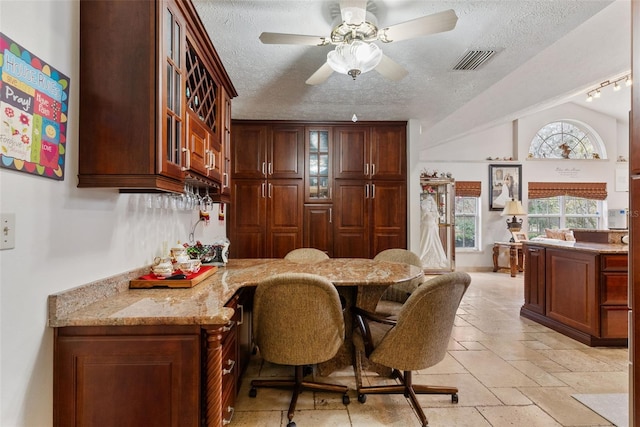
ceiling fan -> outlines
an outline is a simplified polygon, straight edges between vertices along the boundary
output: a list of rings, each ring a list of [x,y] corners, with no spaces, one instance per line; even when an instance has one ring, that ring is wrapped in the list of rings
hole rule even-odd
[[[328,37],[305,35],[263,32],[259,38],[263,44],[288,44],[322,46],[331,44],[336,46],[327,56],[327,62],[305,81],[310,85],[322,84],[334,71],[351,76],[355,80],[358,75],[374,69],[382,75],[391,80],[400,80],[406,76],[408,72],[405,68],[384,54],[375,41],[388,43],[451,30],[455,27],[458,18],[453,9],[425,16],[384,28],[378,28],[375,16],[366,10],[367,0],[340,0],[341,18]]]

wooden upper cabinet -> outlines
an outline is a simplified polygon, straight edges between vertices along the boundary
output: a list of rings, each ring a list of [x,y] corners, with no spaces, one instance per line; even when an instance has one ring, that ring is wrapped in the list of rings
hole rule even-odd
[[[268,125],[254,125],[248,126],[244,125],[234,124],[231,137],[232,141],[232,169],[233,179],[261,179],[265,177],[266,171],[266,143],[268,132]]]
[[[268,178],[303,178],[304,170],[304,126],[276,125],[272,127],[270,139],[267,148],[267,162],[266,169]]]
[[[207,176],[210,162],[210,151],[211,139],[208,131],[193,113],[189,111],[187,115],[187,139],[186,143],[187,149],[186,168],[200,173]]]
[[[227,91],[223,87],[222,94],[223,103],[222,101],[223,112],[222,116],[224,120],[221,130],[223,132],[221,145],[221,163],[221,191],[220,193],[223,201],[229,201],[229,196],[231,192],[231,121],[231,99],[229,96]]]
[[[260,179],[303,178],[304,168],[304,126],[254,124],[247,124],[240,122],[234,122],[232,135],[233,165],[233,179]]]
[[[361,126],[350,126],[336,127],[334,131],[334,178],[339,179],[406,179],[406,125],[389,124],[389,125]]]
[[[373,127],[371,131],[370,168],[370,177],[373,179],[406,179],[407,160],[406,143],[406,126],[392,125],[387,126],[379,126]]]
[[[369,138],[370,136],[369,127],[344,126],[344,127],[334,127],[334,178],[339,179],[366,179],[368,175],[367,171],[369,159]]]
[[[211,143],[216,141],[221,148],[223,135],[219,128],[223,121],[220,88],[225,87],[231,99],[236,93],[190,1],[165,0],[152,2],[145,0],[118,1],[82,0],[80,4],[80,83],[79,156],[79,187],[110,187],[128,191],[183,191],[185,180],[197,175],[202,186],[221,187],[210,171],[214,161],[211,151]],[[214,122],[207,122],[201,110],[192,108],[197,93],[198,104],[213,112]],[[190,79],[198,81],[198,87],[189,84],[189,70],[208,73],[208,78]],[[204,80],[215,87],[202,90],[201,85]],[[188,110],[196,114],[192,118],[186,114]],[[186,123],[194,118],[202,123]]]

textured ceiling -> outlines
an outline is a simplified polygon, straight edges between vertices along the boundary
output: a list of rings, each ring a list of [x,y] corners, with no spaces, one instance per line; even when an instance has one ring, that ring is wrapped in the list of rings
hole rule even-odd
[[[375,71],[363,74],[353,81],[349,76],[333,73],[325,83],[317,86],[306,85],[304,81],[324,63],[331,46],[263,45],[258,38],[262,31],[328,36],[339,9],[337,1],[293,1],[193,0],[212,41],[238,93],[233,102],[232,117],[238,119],[349,120],[355,112],[360,120],[419,120],[428,143],[438,143],[489,124],[512,119],[533,109],[572,100],[571,95],[581,94],[587,87],[630,70],[630,0],[607,1],[587,0],[410,1],[406,0],[369,1],[368,8],[376,17],[380,26],[388,26],[452,8],[460,18],[452,31],[381,45],[384,53],[410,71],[408,76],[398,82],[387,80]],[[498,49],[499,53],[476,71],[453,71],[452,67],[467,49]]]

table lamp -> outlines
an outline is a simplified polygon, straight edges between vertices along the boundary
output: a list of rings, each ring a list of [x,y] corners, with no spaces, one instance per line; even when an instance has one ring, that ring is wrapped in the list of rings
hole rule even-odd
[[[503,216],[512,216],[512,218],[506,220],[507,225],[510,232],[517,232],[521,230],[522,226],[523,219],[516,218],[516,216],[521,215],[527,215],[520,201],[512,199],[512,200],[506,202],[505,206],[501,214]]]

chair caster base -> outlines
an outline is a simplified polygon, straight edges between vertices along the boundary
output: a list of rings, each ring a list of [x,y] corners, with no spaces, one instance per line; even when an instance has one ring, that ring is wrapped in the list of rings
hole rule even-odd
[[[344,394],[342,398],[342,402],[344,405],[348,405],[350,403],[350,399],[348,395],[346,394]]]
[[[358,397],[358,401],[362,404],[364,404],[366,402],[367,398],[368,397],[364,394],[359,394]]]
[[[451,398],[452,403],[457,404],[458,402],[458,396],[457,394],[453,394],[452,393]]]
[[[254,387],[252,387],[249,392],[249,396],[253,398],[255,398],[257,395],[257,389]]]
[[[296,423],[292,421],[290,421],[287,425],[287,427],[296,427]]]

